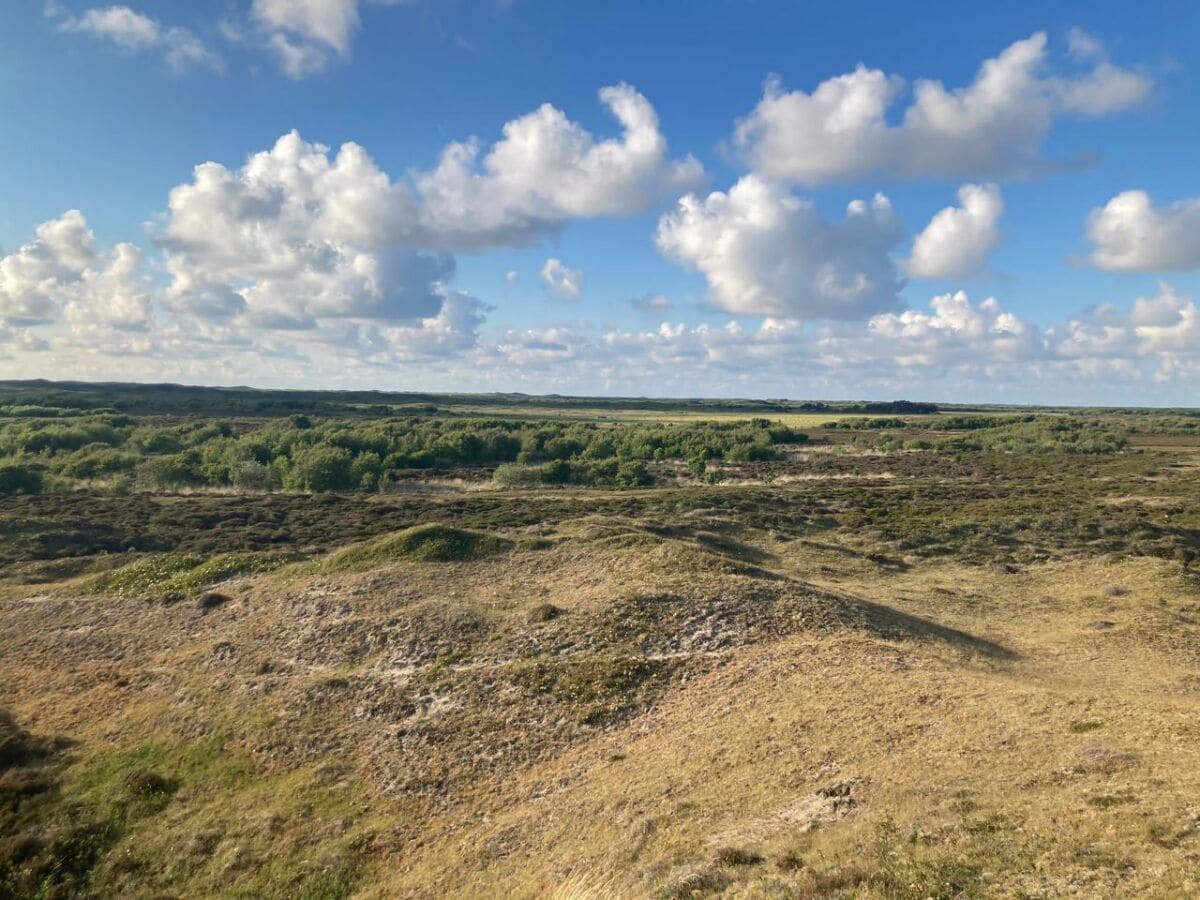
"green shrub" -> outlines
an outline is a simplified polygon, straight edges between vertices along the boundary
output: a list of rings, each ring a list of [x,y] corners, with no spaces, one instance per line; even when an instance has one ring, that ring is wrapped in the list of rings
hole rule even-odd
[[[37,469],[27,465],[9,464],[0,464],[0,495],[27,494],[41,494],[44,484],[42,473]]]
[[[540,471],[539,467],[517,463],[506,463],[497,467],[493,474],[493,481],[498,485],[508,487],[519,487],[537,484],[540,480]]]
[[[562,459],[555,459],[541,467],[539,475],[542,483],[559,485],[571,482],[574,470],[571,464]]]
[[[114,449],[105,445],[92,445],[69,456],[61,471],[63,475],[73,478],[84,479],[93,479],[133,470],[138,462],[138,456]]]
[[[269,467],[253,459],[240,462],[231,468],[229,476],[230,483],[235,487],[245,490],[264,490],[277,485]]]
[[[169,490],[187,486],[203,485],[204,480],[199,471],[198,460],[188,454],[176,454],[174,455],[145,458],[137,467],[136,473],[139,484],[147,488]]]
[[[333,447],[311,446],[298,451],[292,459],[284,480],[284,486],[288,489],[318,492],[349,490],[355,487],[352,468],[353,456],[347,449]]]
[[[618,464],[615,480],[616,485],[622,487],[640,487],[652,485],[655,480],[641,461],[629,461]]]

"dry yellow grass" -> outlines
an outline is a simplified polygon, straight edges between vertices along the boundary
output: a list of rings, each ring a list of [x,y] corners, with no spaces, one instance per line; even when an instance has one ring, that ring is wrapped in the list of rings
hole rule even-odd
[[[185,792],[120,846],[149,860],[187,859],[186,892],[194,896],[272,889],[333,859],[359,859],[358,897],[641,897],[716,892],[735,897],[876,896],[1188,896],[1200,891],[1200,633],[1195,592],[1173,563],[1148,558],[1048,562],[1013,572],[937,560],[884,568],[845,546],[755,536],[734,555],[725,534],[692,530],[684,538],[649,534],[631,519],[583,517],[556,531],[554,547],[452,565],[404,562],[367,572],[316,576],[296,569],[222,587],[233,600],[213,614],[114,599],[47,597],[4,601],[0,677],[15,716],[30,730],[79,740],[73,772],[151,739],[181,746],[217,734],[228,756],[254,766],[254,778],[220,778]],[[752,619],[735,640],[664,653],[683,666],[638,716],[589,729],[496,711],[505,694],[476,696],[471,685],[505,676],[513,647],[600,639],[612,609],[645,591],[727,599],[738,610],[794,597],[805,613],[789,631]],[[449,731],[407,756],[402,735],[440,722],[486,723],[479,733]],[[401,787],[417,762],[440,772],[452,788],[441,794]],[[396,649],[415,622],[426,629],[414,663]],[[415,685],[417,707],[398,713],[377,704]],[[547,626],[526,623],[540,603],[566,611]],[[479,741],[494,741],[490,762],[464,769]]]
[[[837,890],[837,879],[872,873],[879,852],[912,857],[893,861],[937,882],[925,860],[959,860],[982,869],[987,894],[1185,896],[1198,888],[1193,834],[1200,820],[1195,686],[1183,691],[1196,668],[1129,631],[1182,602],[1176,573],[1164,563],[1144,560],[1117,565],[1063,564],[1011,576],[936,564],[887,579],[838,576],[837,588],[864,597],[885,595],[899,608],[993,640],[1013,655],[997,659],[952,642],[891,641],[859,635],[800,637],[745,651],[664,701],[632,730],[607,736],[528,772],[488,812],[487,827],[453,832],[454,847],[431,845],[403,876],[381,883],[378,897],[437,884],[459,896],[534,896],[576,870],[622,872],[616,891],[648,896],[679,872],[708,864],[719,847],[738,847],[765,859],[762,864],[717,868],[734,896],[780,896]],[[854,805],[815,828],[788,818],[787,811],[825,786],[849,781]],[[1105,586],[1137,585],[1119,599],[1102,598]],[[1103,614],[1120,623],[1097,632],[1092,625]],[[792,563],[802,568],[813,561],[801,554]],[[857,896],[877,893],[860,883]],[[512,850],[492,854],[497,841]]]

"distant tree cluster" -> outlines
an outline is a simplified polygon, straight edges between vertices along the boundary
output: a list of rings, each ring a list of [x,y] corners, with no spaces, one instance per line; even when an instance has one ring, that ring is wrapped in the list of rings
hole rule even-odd
[[[516,465],[496,480],[502,483],[582,484],[609,487],[635,487],[652,481],[645,462],[680,459],[701,473],[709,460],[740,462],[779,458],[779,445],[806,442],[806,434],[763,418],[732,422],[605,424],[477,418],[391,417],[375,419],[324,419],[301,414],[269,420],[217,421],[199,418],[172,425],[123,414],[91,413],[70,417],[16,417],[0,422],[0,493],[29,493],[87,482],[166,490],[193,487],[228,487],[245,490],[346,491],[378,489],[399,471]]]
[[[934,430],[929,436],[907,440],[891,434],[863,435],[861,439],[875,448],[884,450],[993,451],[1028,454],[1049,453],[1082,454],[1101,454],[1121,451],[1128,447],[1128,426],[1112,419],[1084,417],[1026,415],[1014,417],[939,419],[927,425]]]

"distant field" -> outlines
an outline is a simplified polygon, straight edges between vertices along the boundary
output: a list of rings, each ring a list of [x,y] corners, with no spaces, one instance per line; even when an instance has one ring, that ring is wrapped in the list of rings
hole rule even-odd
[[[778,402],[325,394],[34,384],[0,388],[0,896],[747,898],[1185,897],[1200,891],[1200,503],[1200,416],[1193,411],[977,409],[846,403],[815,410]]]
[[[481,406],[462,405],[454,407],[455,414],[482,416],[495,416],[525,419],[546,419],[575,420],[600,423],[611,422],[651,423],[656,422],[691,423],[712,421],[719,422],[743,421],[755,415],[790,426],[801,428],[818,428],[826,423],[845,418],[869,418],[870,413],[843,413],[834,411],[817,413],[774,412],[753,413],[732,411],[651,410],[574,407],[559,409],[518,406]],[[938,414],[909,417],[915,422],[936,419]]]

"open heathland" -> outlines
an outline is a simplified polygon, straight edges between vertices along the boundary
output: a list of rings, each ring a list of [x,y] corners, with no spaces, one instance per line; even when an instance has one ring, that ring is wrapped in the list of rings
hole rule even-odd
[[[876,897],[1185,897],[1200,891],[1200,413],[1184,410],[962,408],[912,403],[808,403],[293,392],[37,383],[0,385],[0,897]]]

